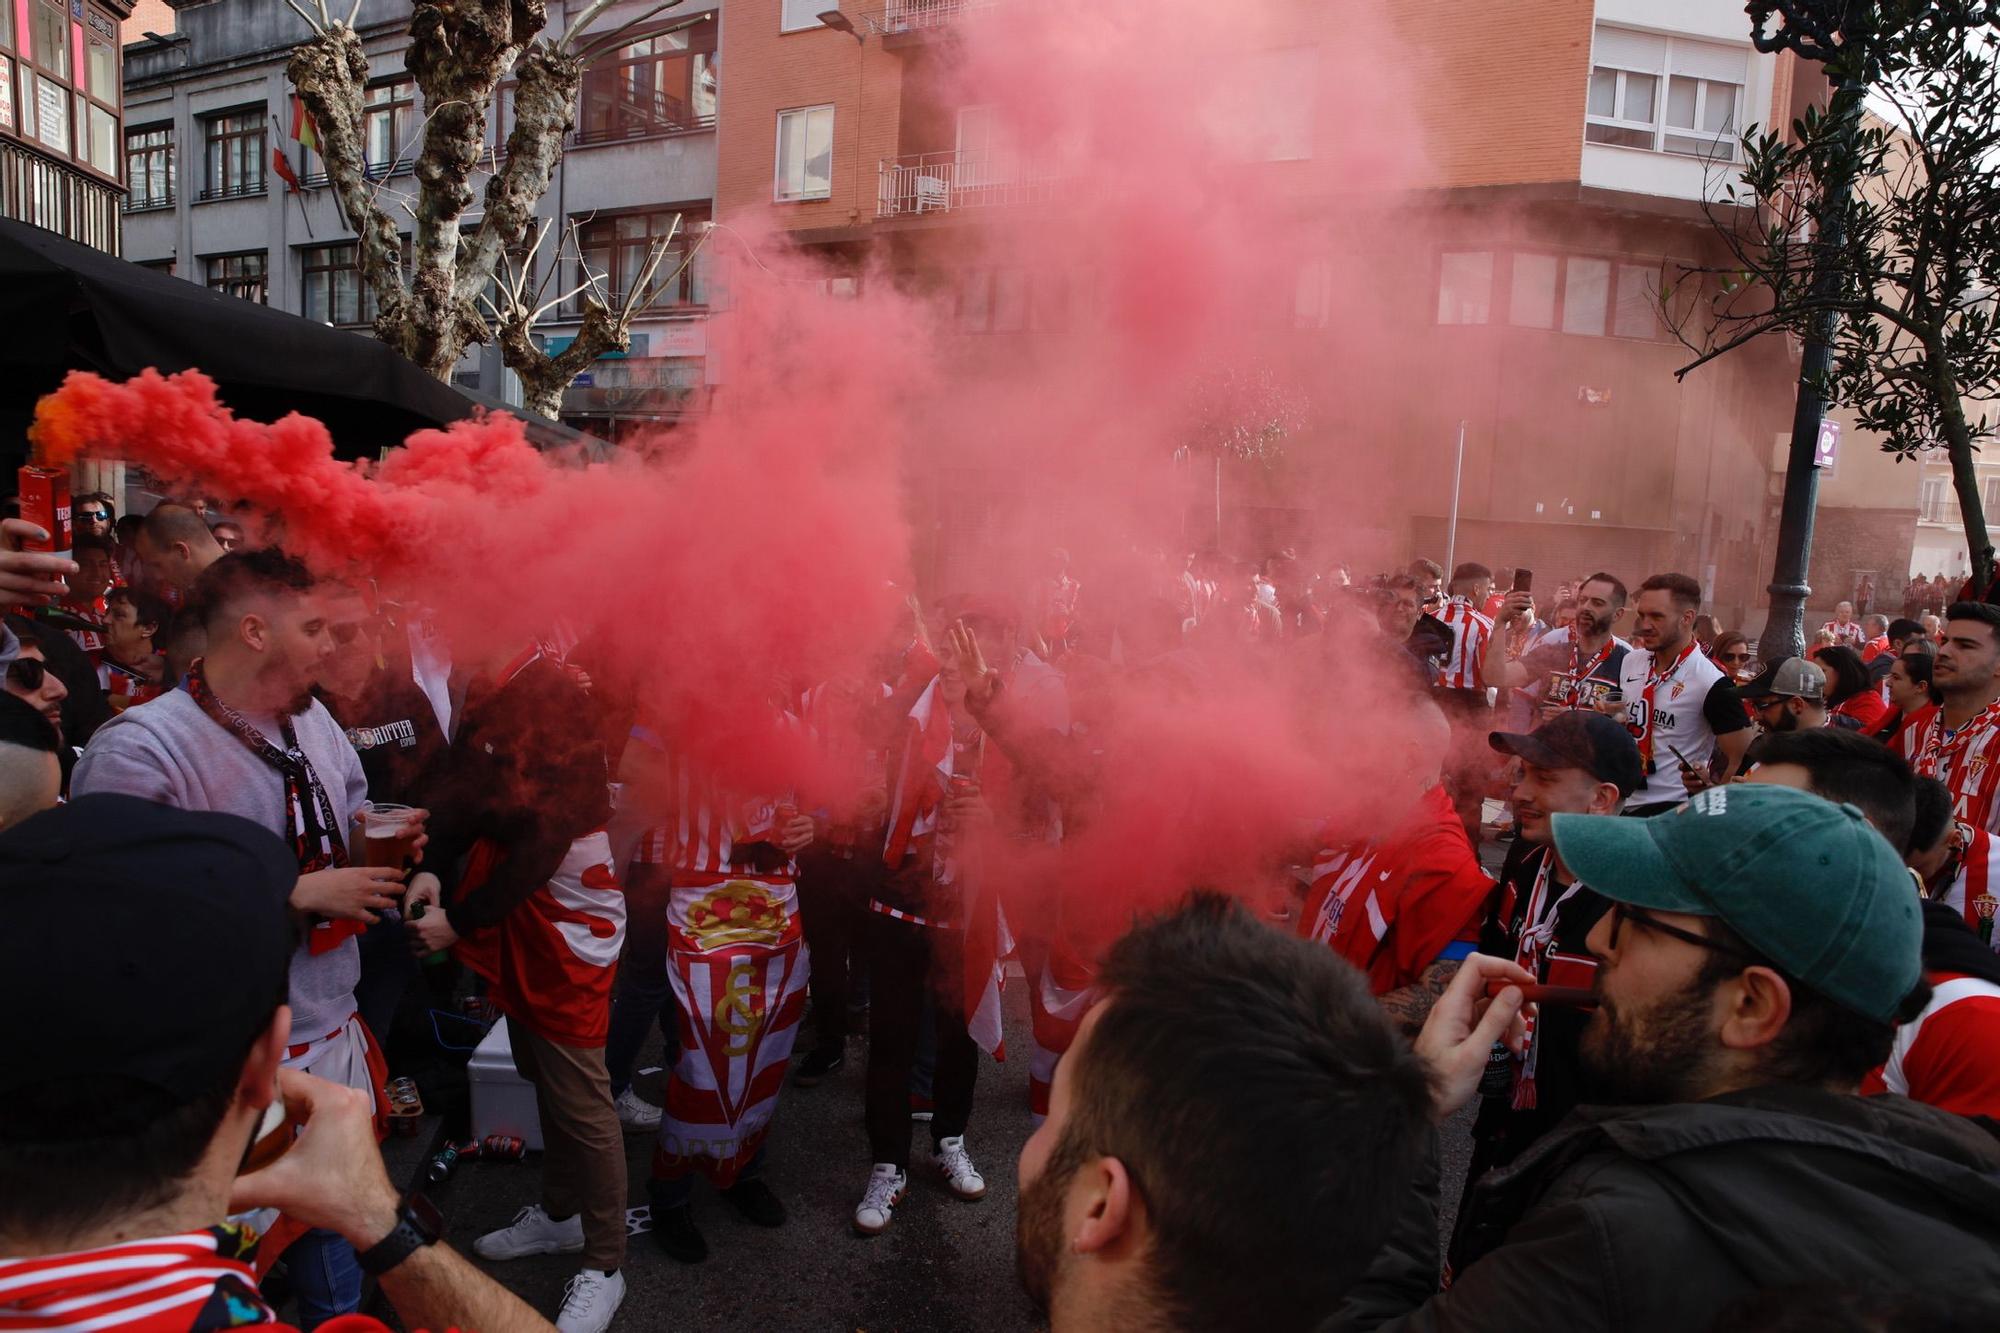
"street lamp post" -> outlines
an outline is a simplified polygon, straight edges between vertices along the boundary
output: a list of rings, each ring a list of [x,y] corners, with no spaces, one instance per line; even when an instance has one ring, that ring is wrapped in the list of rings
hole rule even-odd
[[[1805,602],[1818,487],[1817,445],[1826,404],[1822,385],[1831,365],[1837,315],[1830,308],[1815,317],[1804,343],[1788,459],[1767,620],[1758,651],[1763,660],[1803,655]],[[1753,43],[1760,52],[1792,51],[1803,60],[1818,62],[1836,86],[1830,111],[1841,145],[1853,145],[1866,84],[1861,76],[1862,52],[1851,42],[1863,26],[1854,22],[1858,12],[1873,10],[1868,0],[1752,0],[1745,6],[1753,25]],[[1818,203],[1814,246],[1821,254],[1809,293],[1814,304],[1830,303],[1843,284],[1837,256],[1843,244],[1851,165],[1827,179]],[[1765,31],[1774,14],[1783,21],[1774,30]]]

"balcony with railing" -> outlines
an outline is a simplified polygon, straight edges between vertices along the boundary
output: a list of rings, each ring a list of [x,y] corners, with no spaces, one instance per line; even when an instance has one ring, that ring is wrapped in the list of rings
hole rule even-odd
[[[887,0],[879,22],[880,30],[886,34],[922,33],[946,27],[968,13],[993,7],[1003,0]]]
[[[960,210],[1045,203],[1052,198],[1061,176],[1028,158],[947,151],[883,159],[879,165],[877,218],[953,213]]]

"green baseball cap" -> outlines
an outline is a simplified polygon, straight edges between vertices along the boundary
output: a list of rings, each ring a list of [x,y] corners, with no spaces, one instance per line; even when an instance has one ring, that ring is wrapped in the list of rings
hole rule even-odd
[[[1921,976],[1921,914],[1910,874],[1890,847],[1852,804],[1835,805],[1813,794],[1773,785],[1741,784],[1707,789],[1678,810],[1649,818],[1556,814],[1551,821],[1552,838],[1564,863],[1582,882],[1612,901],[1643,908],[1719,919],[1799,982],[1863,1015],[1890,1022]]]

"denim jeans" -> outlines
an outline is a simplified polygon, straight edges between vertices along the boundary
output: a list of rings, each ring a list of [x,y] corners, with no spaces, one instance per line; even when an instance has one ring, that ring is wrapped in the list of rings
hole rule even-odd
[[[331,1230],[317,1229],[305,1233],[286,1250],[285,1260],[292,1277],[298,1307],[300,1328],[308,1333],[325,1321],[357,1310],[362,1298],[363,1274],[351,1245]]]
[[[665,1040],[664,1064],[670,1068],[678,1058],[676,1006],[667,960],[667,918],[669,879],[662,866],[634,865],[627,882],[627,932],[609,1024],[605,1055],[613,1098],[623,1094],[631,1084],[635,1064],[650,1026],[656,1022]]]

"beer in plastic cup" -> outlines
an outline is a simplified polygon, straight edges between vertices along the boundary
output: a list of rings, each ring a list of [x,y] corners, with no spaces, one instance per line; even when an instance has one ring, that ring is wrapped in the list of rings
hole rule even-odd
[[[368,802],[362,806],[357,817],[361,831],[359,865],[402,869],[411,861],[420,829],[415,808],[404,805]]]

